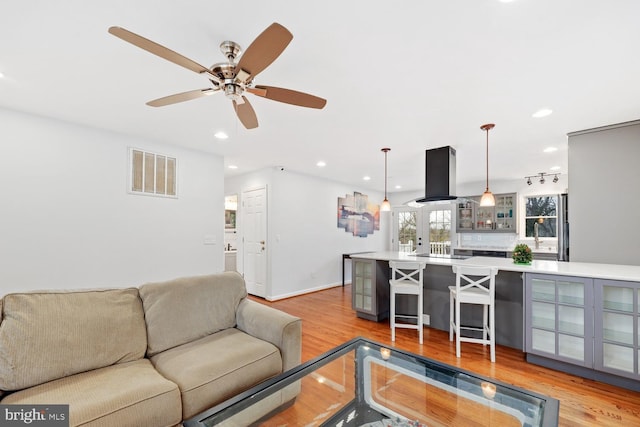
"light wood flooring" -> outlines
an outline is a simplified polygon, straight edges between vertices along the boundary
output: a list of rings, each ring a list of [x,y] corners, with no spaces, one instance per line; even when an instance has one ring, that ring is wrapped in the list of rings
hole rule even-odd
[[[408,351],[500,381],[553,397],[560,401],[560,426],[596,426],[600,427],[615,426],[640,426],[640,393],[582,378],[527,363],[521,351],[501,346],[496,346],[496,363],[489,362],[489,348],[478,344],[462,343],[461,358],[455,358],[455,343],[449,342],[448,333],[426,327],[424,333],[424,345],[419,345],[416,330],[397,330],[395,344],[390,341],[389,321],[373,322],[357,318],[351,307],[351,286],[347,285],[274,302],[252,297],[256,301],[299,317],[303,319],[302,362],[307,361],[357,336],[362,336],[381,343]]]

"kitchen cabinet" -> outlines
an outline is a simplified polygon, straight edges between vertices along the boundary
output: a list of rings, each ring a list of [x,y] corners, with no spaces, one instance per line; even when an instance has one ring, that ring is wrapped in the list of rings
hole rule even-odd
[[[457,208],[457,231],[460,232],[469,231],[473,231],[474,216],[474,212],[473,207],[474,202],[468,200],[458,203]]]
[[[237,252],[235,251],[225,251],[225,266],[224,271],[237,271]]]
[[[525,322],[526,335],[525,344],[525,352],[535,354],[572,364],[592,368],[593,362],[593,279],[577,277],[540,274],[526,274],[525,285],[526,317]]]
[[[525,351],[529,362],[638,391],[640,390],[640,282],[531,273],[525,273]]]
[[[353,262],[352,269],[352,307],[356,312],[357,316],[369,320],[379,321],[388,317],[389,313],[389,286],[390,270],[386,261],[381,262],[374,260],[365,260],[352,258]]]
[[[491,207],[483,207],[479,204],[481,196],[468,197],[457,204],[457,224],[456,228],[457,232],[498,232],[517,233],[517,193],[508,193],[506,194],[495,194],[496,205]]]
[[[597,279],[595,283],[595,332],[594,336],[595,368],[599,370],[634,379],[640,379],[639,365],[640,353],[640,283]]]

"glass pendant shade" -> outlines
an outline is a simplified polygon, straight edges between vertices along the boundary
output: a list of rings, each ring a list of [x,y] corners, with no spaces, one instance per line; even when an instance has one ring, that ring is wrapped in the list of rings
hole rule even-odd
[[[381,204],[380,206],[380,210],[383,211],[390,211],[391,209],[391,205],[389,201],[385,198]]]
[[[480,202],[480,206],[487,207],[495,206],[495,198],[493,194],[487,189],[483,194]]]

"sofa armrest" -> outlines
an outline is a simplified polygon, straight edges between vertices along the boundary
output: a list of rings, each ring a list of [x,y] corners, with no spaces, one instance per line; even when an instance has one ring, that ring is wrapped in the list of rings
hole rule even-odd
[[[236,314],[237,328],[248,334],[271,343],[278,347],[281,353],[283,365],[283,372],[301,364],[302,330],[302,320],[296,317],[279,310],[272,308],[249,299],[245,298],[239,305]]]

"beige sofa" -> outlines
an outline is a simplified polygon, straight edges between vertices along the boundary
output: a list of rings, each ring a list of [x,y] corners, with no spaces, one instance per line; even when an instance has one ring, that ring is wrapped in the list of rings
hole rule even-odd
[[[70,426],[173,426],[239,393],[300,363],[301,355],[301,320],[248,299],[244,280],[238,273],[227,272],[213,275],[183,278],[161,283],[147,283],[138,288],[31,292],[5,295],[0,302],[0,404],[69,404]]]

